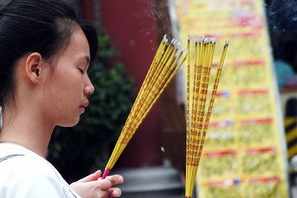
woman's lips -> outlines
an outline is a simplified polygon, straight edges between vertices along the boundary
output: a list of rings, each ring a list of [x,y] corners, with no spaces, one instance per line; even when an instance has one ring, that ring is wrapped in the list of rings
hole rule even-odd
[[[81,115],[83,113],[84,113],[89,104],[89,102],[88,101],[84,102],[83,104],[81,104],[79,108],[80,108]]]
[[[80,112],[81,114],[85,112],[86,107],[84,106],[80,106],[79,110],[80,108]]]

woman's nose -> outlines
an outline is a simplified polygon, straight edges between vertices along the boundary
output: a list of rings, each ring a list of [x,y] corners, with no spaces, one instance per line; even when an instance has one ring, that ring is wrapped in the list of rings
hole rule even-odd
[[[95,89],[93,85],[94,84],[89,84],[91,85],[87,85],[85,88],[85,94],[89,97],[90,96],[94,93]]]
[[[90,80],[89,78],[88,81],[87,85],[86,85],[84,90],[86,95],[87,95],[87,97],[91,96],[94,92],[95,91],[95,87],[94,86]]]

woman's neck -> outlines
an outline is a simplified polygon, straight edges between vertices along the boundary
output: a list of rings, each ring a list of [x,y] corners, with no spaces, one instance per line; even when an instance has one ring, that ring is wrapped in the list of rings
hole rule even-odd
[[[11,111],[7,108],[3,114],[3,127],[0,134],[0,141],[5,142],[12,142],[18,144],[27,148],[41,156],[45,157],[47,153],[47,150],[51,135],[53,131],[54,126],[44,121],[45,120],[38,112],[38,110],[34,111],[34,110],[29,111],[25,109],[17,111]]]

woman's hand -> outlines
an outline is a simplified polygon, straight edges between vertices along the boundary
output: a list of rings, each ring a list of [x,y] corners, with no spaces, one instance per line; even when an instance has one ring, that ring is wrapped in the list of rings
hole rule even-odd
[[[102,198],[119,197],[121,196],[121,192],[120,188],[114,187],[115,186],[123,183],[123,177],[119,175],[115,175],[109,176],[104,179],[101,178],[101,171],[95,171],[97,172],[93,173],[78,181],[73,183],[70,185],[71,189],[83,198]]]

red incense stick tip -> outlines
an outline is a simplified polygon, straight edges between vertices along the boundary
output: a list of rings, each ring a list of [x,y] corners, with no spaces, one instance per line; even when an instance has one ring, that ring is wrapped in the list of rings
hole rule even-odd
[[[105,169],[102,177],[103,179],[107,177],[110,173],[110,169]]]

